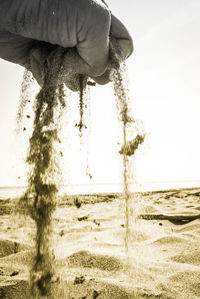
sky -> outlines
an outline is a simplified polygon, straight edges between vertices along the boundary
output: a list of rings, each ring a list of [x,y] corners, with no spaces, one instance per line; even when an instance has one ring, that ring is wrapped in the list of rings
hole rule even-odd
[[[152,181],[200,180],[200,119],[199,115],[200,107],[200,86],[199,82],[200,74],[200,0],[109,0],[108,4],[115,15],[119,17],[129,30],[134,42],[134,53],[127,61],[127,65],[130,88],[131,100],[134,117],[142,121],[147,135],[145,143],[138,151],[134,160],[134,171],[139,182]],[[91,89],[91,118],[89,150],[87,156],[85,146],[80,153],[78,133],[74,127],[78,116],[75,112],[77,100],[72,102],[63,122],[62,136],[64,157],[62,163],[63,182],[71,184],[87,183],[91,181],[85,176],[86,160],[88,155],[89,169],[93,176],[91,183],[118,183],[121,179],[121,158],[118,154],[120,138],[120,127],[118,123],[114,98],[111,83],[106,86],[98,86]],[[19,136],[15,136],[16,116],[19,99],[20,86],[23,73],[23,68],[0,59],[0,138],[1,142],[0,153],[0,186],[24,185],[27,179],[25,161],[28,143],[29,131]]]

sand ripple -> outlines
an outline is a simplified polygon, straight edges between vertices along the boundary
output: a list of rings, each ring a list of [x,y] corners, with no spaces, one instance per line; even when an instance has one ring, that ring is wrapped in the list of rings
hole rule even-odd
[[[124,242],[125,223],[124,214],[124,204],[121,197],[109,196],[97,197],[93,197],[88,195],[84,203],[84,195],[81,198],[83,205],[80,209],[72,206],[74,198],[71,202],[71,206],[66,206],[66,197],[56,211],[54,221],[54,236],[53,245],[56,257],[56,268],[60,279],[53,284],[54,294],[54,299],[135,299],[145,298],[174,299],[200,299],[200,219],[179,225],[165,220],[155,220],[133,219],[131,230],[131,252],[129,258],[129,266],[127,263]],[[34,227],[30,220],[15,217],[13,223],[10,214],[3,210],[5,215],[0,215],[1,230],[0,235],[0,299],[30,299],[28,279],[29,275],[28,270],[31,264],[33,256],[33,249],[29,246],[32,242],[34,234]],[[138,201],[140,206],[139,210],[149,214],[186,215],[196,215],[200,204],[200,190],[184,190],[148,193],[142,195]],[[79,217],[89,215],[85,220],[79,221]],[[133,211],[137,210],[136,202],[133,206]],[[6,204],[9,210],[9,200]]]

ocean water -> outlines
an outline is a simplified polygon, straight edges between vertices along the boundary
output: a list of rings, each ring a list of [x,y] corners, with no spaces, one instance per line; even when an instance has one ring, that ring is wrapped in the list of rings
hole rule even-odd
[[[118,183],[114,184],[86,184],[82,185],[78,184],[61,186],[59,192],[60,195],[69,194],[69,195],[76,194],[83,194],[106,193],[114,193],[123,192],[123,184]],[[186,188],[200,188],[200,180],[198,181],[178,181],[168,182],[170,181],[164,182],[147,182],[137,183],[130,186],[130,190],[134,192],[157,191],[173,189]],[[27,187],[16,187],[0,187],[0,199],[15,198],[21,196],[25,191]]]

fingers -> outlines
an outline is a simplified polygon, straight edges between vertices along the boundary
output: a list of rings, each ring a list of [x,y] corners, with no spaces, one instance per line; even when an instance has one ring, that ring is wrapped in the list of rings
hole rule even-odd
[[[111,26],[110,33],[111,37],[113,36],[117,41],[118,45],[120,49],[121,55],[121,59],[124,60],[130,56],[133,51],[133,42],[131,37],[127,29],[126,28],[119,19],[112,14],[111,19]]]
[[[0,34],[0,57],[8,61],[22,65],[22,66],[26,66],[29,62],[28,63],[29,57],[29,50],[33,45],[33,41],[30,39],[22,38],[17,35],[15,35],[5,31],[1,31]]]
[[[121,60],[125,59],[133,52],[133,45],[132,40],[126,28],[115,16],[111,14],[108,7],[101,0],[61,0],[57,1],[53,0],[2,0],[3,6],[1,6],[3,11],[2,16],[5,15],[2,23],[10,34],[10,41],[4,44],[3,48],[8,50],[0,49],[0,57],[22,65],[26,67],[32,71],[38,82],[41,80],[44,64],[45,55],[49,54],[49,48],[59,46],[66,48],[78,49],[72,59],[72,64],[67,66],[76,74],[83,74],[92,77],[96,77],[97,82],[104,84],[108,82],[109,76],[106,70],[108,65],[110,41],[108,36],[114,36],[121,51]],[[67,69],[65,73],[70,73]],[[0,43],[2,38],[0,35]]]
[[[91,76],[97,76],[103,74],[108,63],[109,43],[109,35],[111,19],[111,15],[106,5],[99,0],[61,0],[57,1],[53,0],[6,0],[5,2],[4,12],[6,16],[5,26],[7,31],[26,38],[45,42],[67,48],[77,47],[78,54],[85,64],[81,72]]]
[[[40,85],[42,85],[43,79],[44,67],[44,63],[50,52],[54,50],[57,47],[47,43],[35,41],[31,39],[26,38],[4,31],[0,33],[0,57],[6,60],[20,65],[26,68],[32,72],[34,77]]]
[[[0,33],[0,57],[6,60],[20,65],[26,68],[31,71],[33,75],[40,85],[42,84],[43,65],[45,59],[45,55],[47,55],[46,47],[36,47],[37,42],[36,42],[31,39],[25,38],[5,31]]]
[[[0,16],[4,15],[3,20],[1,20],[5,30],[11,33],[30,39],[38,41],[43,41],[54,45],[58,45],[67,48],[76,46],[77,42],[77,25],[79,8],[80,2],[84,2],[84,0],[33,0],[3,0],[3,6],[0,2],[0,9],[2,10]]]

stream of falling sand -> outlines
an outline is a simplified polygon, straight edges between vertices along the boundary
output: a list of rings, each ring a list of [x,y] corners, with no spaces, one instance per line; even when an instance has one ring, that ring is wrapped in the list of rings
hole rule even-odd
[[[25,111],[25,109],[30,101],[31,96],[30,95],[30,90],[34,79],[31,72],[25,69],[23,76],[20,93],[20,99],[17,116],[16,121],[16,133],[18,133],[22,130],[21,126]],[[26,130],[26,128],[23,129]]]
[[[130,157],[134,155],[140,144],[144,142],[145,134],[138,134],[134,138],[127,142],[129,130],[134,131],[132,124],[136,122],[133,117],[131,112],[130,105],[129,92],[127,87],[126,68],[125,63],[119,63],[120,59],[120,51],[114,39],[112,39],[111,46],[111,63],[112,67],[111,76],[112,82],[113,80],[114,93],[116,100],[117,109],[119,113],[119,118],[123,128],[123,146],[119,152],[123,157],[123,180],[125,203],[125,226],[126,230],[125,237],[125,247],[128,260],[129,258],[129,250],[131,230],[130,223],[130,211],[131,207],[130,203],[131,199],[131,195],[129,183],[130,171]],[[131,132],[131,136],[133,133],[137,133],[137,132]]]
[[[53,261],[54,259],[51,248],[52,214],[56,207],[57,191],[58,157],[56,144],[61,143],[58,136],[59,120],[62,112],[65,107],[64,94],[64,86],[61,80],[62,65],[64,50],[60,48],[48,56],[45,62],[43,85],[35,99],[34,108],[35,112],[32,135],[29,141],[29,148],[27,158],[27,162],[30,166],[30,171],[27,190],[24,199],[28,208],[29,214],[35,222],[36,230],[36,235],[35,240],[36,248],[35,256],[30,274],[31,294],[33,298],[52,298],[52,282],[54,282],[54,270]]]
[[[35,99],[35,115],[32,135],[29,141],[29,149],[27,157],[27,162],[30,166],[30,171],[28,185],[24,199],[25,199],[30,215],[35,222],[36,228],[36,250],[35,257],[30,274],[31,294],[33,298],[53,298],[52,291],[53,282],[55,282],[54,263],[54,259],[51,248],[52,214],[56,207],[57,195],[58,154],[56,148],[60,141],[58,135],[60,117],[65,106],[64,86],[62,80],[62,70],[63,60],[65,56],[65,49],[59,48],[50,54],[45,62],[44,78],[42,87]],[[112,69],[112,78],[117,107],[120,115],[120,120],[123,125],[123,145],[119,153],[123,155],[123,172],[126,222],[125,245],[127,255],[129,252],[129,241],[130,231],[129,210],[130,194],[128,178],[129,174],[129,156],[132,156],[137,148],[144,140],[144,136],[138,134],[134,140],[127,142],[127,135],[128,125],[134,121],[130,114],[128,103],[128,94],[124,82],[123,74],[124,70],[119,64],[115,48],[111,54],[113,56]],[[86,95],[84,80],[88,79],[81,74],[79,78],[80,88],[79,92],[80,98],[79,102],[80,118],[78,125],[79,130],[82,139],[82,129],[86,127],[84,123],[84,112],[85,104],[84,99]],[[23,108],[26,103],[22,96],[21,111],[17,119],[21,120]],[[29,78],[28,73],[25,72],[24,82]]]
[[[120,108],[120,120],[122,121],[123,125],[123,145],[126,149],[127,140],[127,137],[126,130],[127,132],[128,113],[128,108],[126,95],[122,81],[122,79],[121,72],[117,69],[116,69],[113,74],[114,92],[117,102],[117,106],[119,110]],[[129,248],[128,246],[129,244],[130,227],[129,220],[129,204],[130,194],[128,180],[128,162],[126,154],[124,150],[122,154],[123,156],[123,182],[124,186],[125,206],[125,225],[126,229],[125,238],[125,245],[126,251],[128,254]]]

